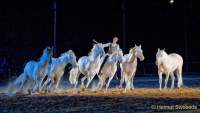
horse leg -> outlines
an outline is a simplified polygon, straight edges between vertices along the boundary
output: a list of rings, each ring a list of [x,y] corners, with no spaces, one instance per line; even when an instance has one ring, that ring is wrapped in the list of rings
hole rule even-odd
[[[30,91],[30,95],[31,93],[35,93],[37,90],[39,85],[39,81],[37,79],[34,84],[31,92]]]
[[[78,70],[77,75],[75,79],[76,79],[74,84],[74,88],[76,88],[78,83],[79,75],[80,77],[80,72]]]
[[[42,84],[42,80],[44,79],[38,79],[36,83],[37,84],[35,88],[34,89],[34,93],[36,90],[39,94],[41,92],[41,88],[40,85]]]
[[[48,86],[46,85],[51,81],[51,77],[50,79],[49,75],[47,79],[42,86],[42,89],[45,89],[43,88]]]
[[[161,91],[162,87],[162,72],[159,71],[158,73],[159,77],[159,88]]]
[[[104,81],[106,81],[106,77],[103,77],[102,80],[101,85],[101,89],[104,87],[106,82]]]
[[[164,89],[167,89],[168,80],[169,78],[169,73],[167,73],[166,76],[165,81],[165,85]]]
[[[124,81],[123,70],[121,68],[121,77],[120,84],[119,88],[122,88]]]
[[[28,89],[28,94],[31,95],[36,84],[36,81],[33,81],[32,85],[31,83],[31,87],[32,88]]]
[[[123,84],[125,80],[124,76],[124,72],[121,72],[121,77],[120,84],[119,88],[123,88]]]
[[[125,89],[125,93],[128,89],[129,91],[131,87],[131,80],[130,75],[129,77],[126,73],[125,78],[126,86]]]
[[[93,79],[95,75],[93,75],[89,77],[86,87],[87,89],[89,86],[89,85]]]
[[[170,74],[172,81],[171,85],[171,89],[175,88],[174,87],[174,83],[175,77],[173,72],[170,73]]]
[[[87,77],[85,75],[81,80],[81,86],[84,87],[85,87],[84,84],[84,82]]]
[[[102,80],[102,76],[104,75],[100,74],[102,75],[98,75],[99,81],[97,87],[99,89],[101,89]]]
[[[104,87],[106,78],[105,75],[102,75],[100,85],[100,89],[102,89]]]
[[[48,87],[47,88],[48,91],[51,91],[52,89],[52,87],[55,83],[54,76],[52,76],[51,75],[50,80],[51,81]]]
[[[44,79],[45,78],[43,78],[39,80],[38,92],[41,92],[42,90],[42,83]]]
[[[133,80],[134,80],[135,74],[135,72],[131,78],[131,88],[133,91],[134,87]]]
[[[74,88],[73,86],[74,89],[77,87],[78,81],[77,79],[74,84]]]
[[[55,80],[57,80],[56,83],[55,90],[57,90],[58,86],[60,83],[60,81],[61,77],[59,77]]]
[[[39,87],[39,83],[40,81],[39,80],[37,71],[32,75],[36,78],[34,78],[34,83],[32,87],[31,91],[29,91],[29,94],[34,93],[35,93],[38,87]]]
[[[113,78],[115,74],[111,76],[110,76],[108,81],[106,85],[106,92],[108,88],[109,87],[110,83]]]
[[[131,88],[131,82],[132,84],[131,79],[133,77],[130,77],[128,78],[127,87],[128,85],[127,89],[130,90]]]
[[[24,74],[22,79],[21,84],[19,90],[21,92],[23,88],[25,82],[27,78],[26,77],[25,73],[22,74]]]

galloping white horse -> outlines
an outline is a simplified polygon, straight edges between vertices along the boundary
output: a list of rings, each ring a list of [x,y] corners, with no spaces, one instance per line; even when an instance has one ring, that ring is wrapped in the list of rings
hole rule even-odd
[[[89,56],[85,56],[81,57],[78,61],[78,68],[73,68],[70,72],[70,79],[69,77],[70,83],[71,83],[76,87],[80,73],[81,73],[85,76],[81,79],[81,85],[84,86],[84,82],[86,78],[87,80],[86,88],[87,88],[93,79],[95,75],[99,72],[100,68],[101,65],[106,55],[104,51],[104,48],[102,44],[100,43],[96,43],[98,44],[94,44],[92,49],[90,53],[89,52]]]
[[[17,86],[20,85],[20,90],[22,89],[24,84],[26,80],[30,80],[34,82],[34,84],[31,89],[30,91],[29,89],[29,93],[34,92],[35,92],[38,88],[40,92],[40,88],[43,80],[47,73],[49,64],[52,56],[53,54],[53,48],[48,47],[44,49],[43,54],[40,58],[40,60],[38,61],[29,61],[25,66],[24,71],[16,80],[14,84]]]
[[[44,84],[43,85],[44,88],[47,84],[48,83],[50,82],[49,88],[47,89],[51,88],[52,85],[55,84],[55,90],[56,90],[64,73],[66,65],[69,63],[73,66],[71,67],[76,67],[77,62],[76,61],[76,57],[73,51],[72,50],[68,50],[68,51],[62,54],[61,55],[59,58],[52,58],[52,62],[50,66],[49,67],[48,77]]]
[[[99,74],[98,75],[99,79],[98,88],[102,89],[103,85],[104,87],[105,81],[108,77],[109,79],[106,85],[106,90],[107,90],[110,84],[110,83],[114,76],[117,70],[117,63],[122,61],[122,59],[123,55],[122,50],[120,50],[118,51],[113,53],[109,55],[109,56],[102,68]]]
[[[141,62],[142,61],[144,60],[143,52],[141,48],[141,44],[140,46],[135,45],[135,47],[130,49],[129,52],[130,53],[124,56],[124,60],[122,62],[121,64],[120,62],[121,74],[120,86],[122,89],[122,84],[124,83],[124,79],[126,84],[125,91],[126,93],[126,90],[130,90],[131,88],[134,89],[133,81],[134,79],[137,67],[137,58],[139,58]]]
[[[162,50],[158,49],[156,56],[156,64],[158,67],[158,71],[159,79],[160,91],[162,87],[162,74],[165,74],[166,75],[165,82],[165,88],[164,86],[165,90],[167,87],[168,79],[170,75],[172,80],[171,87],[172,88],[174,88],[174,82],[175,78],[174,75],[174,71],[175,71],[178,81],[177,87],[179,87],[179,88],[183,85],[182,78],[182,72],[183,60],[181,56],[175,53],[169,54],[166,53],[165,50]]]

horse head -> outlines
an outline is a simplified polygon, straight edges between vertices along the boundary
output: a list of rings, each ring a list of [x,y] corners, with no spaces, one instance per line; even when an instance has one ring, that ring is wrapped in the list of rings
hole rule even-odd
[[[46,47],[44,51],[44,53],[45,51],[48,55],[53,56],[53,47]]]
[[[47,47],[43,50],[43,54],[41,58],[39,59],[42,60],[47,60],[51,62],[51,59],[53,55],[53,48],[49,47]]]
[[[98,55],[103,56],[105,53],[104,48],[102,44],[103,43],[97,43],[95,44],[94,44],[92,49],[91,52],[92,53],[97,56],[100,56]]]
[[[76,67],[77,65],[76,57],[74,52],[72,50],[68,50],[67,52],[68,56],[68,62],[73,66],[71,67]]]
[[[162,51],[159,47],[158,50],[156,54],[156,65],[159,65],[164,57],[165,59],[167,54],[165,50],[166,49],[162,49]]]
[[[135,52],[136,57],[140,59],[140,61],[143,61],[145,58],[143,54],[142,46],[140,44],[139,46],[135,45],[134,50],[132,47],[131,51],[134,52]]]

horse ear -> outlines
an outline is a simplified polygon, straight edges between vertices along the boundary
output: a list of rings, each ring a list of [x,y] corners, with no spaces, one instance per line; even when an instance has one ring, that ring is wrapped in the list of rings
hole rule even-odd
[[[142,47],[140,43],[139,48],[141,48]]]
[[[163,50],[165,51],[165,47]]]
[[[136,43],[135,46],[136,47],[137,47]]]
[[[160,51],[160,48],[158,48],[158,51]]]
[[[98,42],[94,39],[93,40],[93,41],[96,45]]]
[[[70,50],[72,49],[68,50],[69,53],[70,51],[70,53],[74,51]]]

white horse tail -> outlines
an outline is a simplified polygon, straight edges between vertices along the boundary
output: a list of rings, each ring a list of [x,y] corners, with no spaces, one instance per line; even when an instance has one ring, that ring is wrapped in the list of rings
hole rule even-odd
[[[180,76],[180,86],[183,86],[182,73]]]
[[[180,80],[179,78],[180,84],[180,86],[183,86],[183,82],[182,75],[182,69],[181,67],[180,76]]]
[[[181,88],[179,87],[183,86],[182,73],[182,67],[183,66],[179,67],[176,73],[178,77],[178,87]]]
[[[70,71],[70,75],[69,78],[70,84],[75,85],[77,85],[78,82],[79,72],[80,74],[78,66],[74,68],[73,67]]]
[[[14,84],[17,85],[18,85],[22,84],[25,80],[25,78],[26,78],[24,73],[23,73],[16,79]]]

